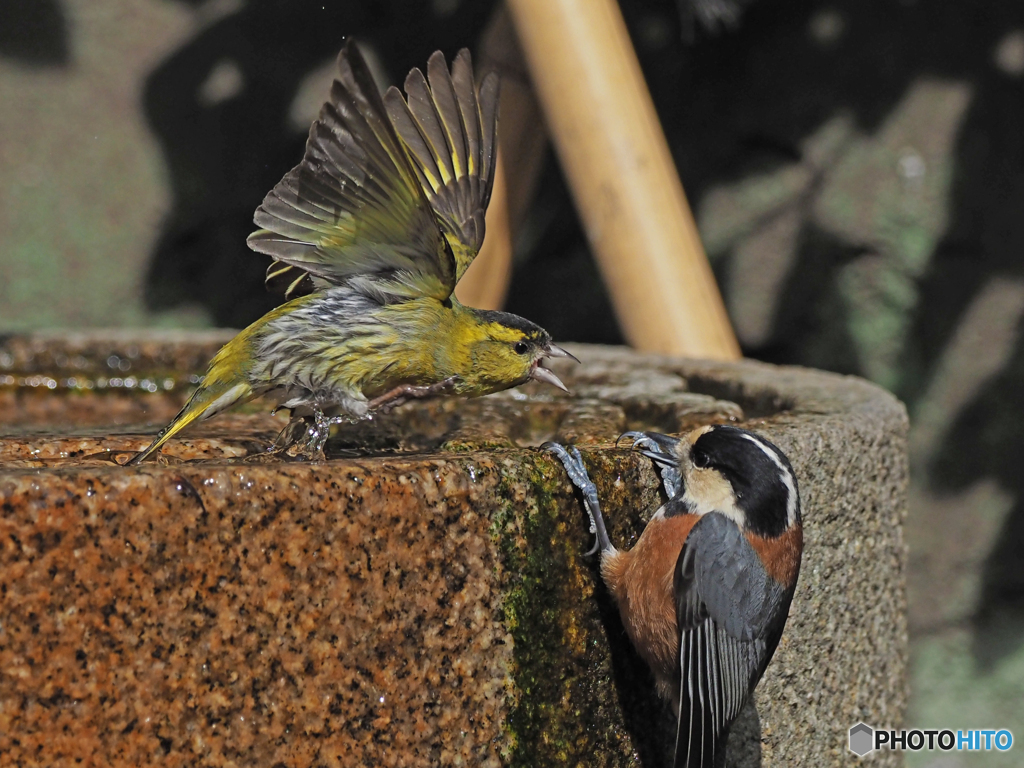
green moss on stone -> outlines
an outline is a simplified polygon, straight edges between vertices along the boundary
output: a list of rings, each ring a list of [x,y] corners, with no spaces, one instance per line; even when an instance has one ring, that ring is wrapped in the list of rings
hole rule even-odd
[[[514,639],[512,678],[515,689],[506,728],[508,741],[505,763],[513,767],[584,766],[591,768],[641,766],[640,753],[660,747],[639,748],[635,741],[642,722],[655,723],[661,707],[653,698],[640,661],[632,655],[626,642],[609,648],[609,634],[622,635],[614,606],[597,577],[597,559],[584,557],[592,542],[585,513],[571,489],[560,463],[540,451],[534,460],[503,462],[497,496],[504,501],[493,515],[492,532],[500,552],[506,585],[504,606],[505,622]],[[639,482],[640,466],[629,454],[603,452],[587,459],[612,518],[612,530],[622,544],[629,544],[643,527],[633,509],[649,512],[648,501],[657,502],[651,477]],[[624,705],[633,702],[632,712],[624,712]]]

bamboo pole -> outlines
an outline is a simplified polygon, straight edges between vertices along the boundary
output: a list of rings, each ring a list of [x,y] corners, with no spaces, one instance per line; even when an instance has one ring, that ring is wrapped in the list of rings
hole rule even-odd
[[[455,292],[458,299],[464,305],[480,309],[499,309],[503,306],[511,278],[512,266],[512,238],[509,215],[508,187],[504,170],[503,154],[499,149],[494,182],[485,220],[485,238],[479,253],[456,286]]]
[[[639,349],[710,359],[737,359],[740,352],[627,31],[616,0],[507,0],[546,120],[627,341]]]
[[[483,309],[500,309],[504,304],[511,277],[515,235],[526,216],[541,170],[547,138],[539,105],[530,83],[524,59],[507,8],[499,5],[481,37],[474,63],[478,77],[495,70],[501,78],[500,105],[498,133],[499,143],[498,165],[490,204],[486,216],[486,236],[481,251],[456,288],[457,298],[466,305]]]

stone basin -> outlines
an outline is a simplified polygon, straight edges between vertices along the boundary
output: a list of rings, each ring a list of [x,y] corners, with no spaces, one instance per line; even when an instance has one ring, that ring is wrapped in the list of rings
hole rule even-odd
[[[901,726],[906,699],[905,546],[906,414],[893,396],[859,379],[750,362],[710,363],[639,354],[622,348],[569,345],[583,365],[551,365],[573,392],[570,397],[536,384],[485,398],[411,403],[373,421],[344,427],[329,441],[325,462],[285,461],[262,454],[286,420],[260,402],[200,425],[168,445],[160,461],[131,469],[120,465],[172,417],[228,333],[102,333],[8,336],[0,344],[0,750],[11,765],[406,766],[660,766],[675,738],[670,713],[651,693],[649,673],[627,644],[614,606],[598,577],[585,515],[559,464],[536,447],[550,439],[579,444],[603,499],[613,541],[628,547],[663,498],[648,460],[613,443],[626,428],[681,432],[705,423],[735,423],[763,434],[788,453],[801,483],[806,545],[800,581],[783,641],[730,742],[730,766],[848,766],[847,729],[860,720],[879,727]],[[875,764],[898,765],[898,753],[881,753]]]

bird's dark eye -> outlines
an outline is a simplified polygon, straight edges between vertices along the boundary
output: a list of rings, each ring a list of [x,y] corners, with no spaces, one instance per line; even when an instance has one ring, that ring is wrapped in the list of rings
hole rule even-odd
[[[710,457],[703,451],[694,449],[692,452],[692,462],[695,467],[700,468],[706,468],[710,466]]]
[[[513,348],[516,353],[522,355],[527,353],[529,346],[525,341],[519,341],[515,343]]]

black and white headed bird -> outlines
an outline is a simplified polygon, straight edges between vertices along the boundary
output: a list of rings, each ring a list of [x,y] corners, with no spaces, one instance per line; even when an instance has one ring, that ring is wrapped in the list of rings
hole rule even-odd
[[[749,431],[729,426],[700,427],[682,439],[656,433],[626,432],[635,449],[652,459],[660,470],[669,501],[654,514],[633,549],[617,550],[609,539],[594,485],[588,476],[579,451],[552,444],[545,446],[561,460],[575,486],[581,490],[597,539],[593,552],[599,551],[601,575],[616,602],[630,641],[654,673],[658,693],[671,702],[678,716],[674,768],[714,768],[724,765],[728,731],[762,676],[780,641],[798,578],[803,545],[797,478],[787,458],[775,445]]]

